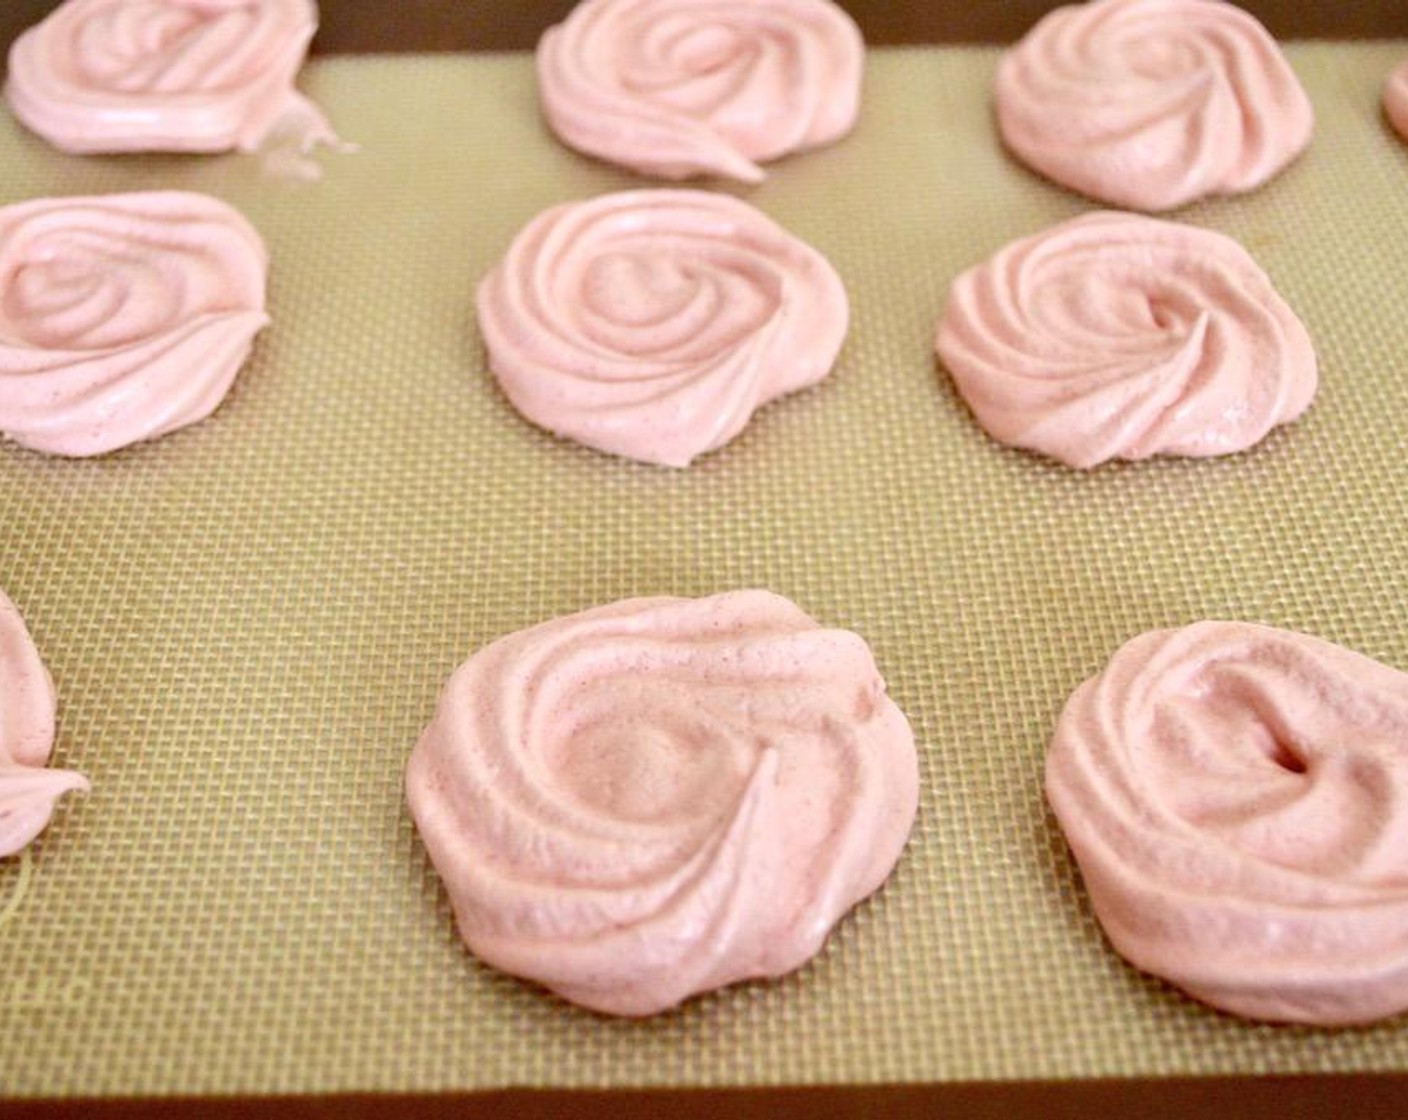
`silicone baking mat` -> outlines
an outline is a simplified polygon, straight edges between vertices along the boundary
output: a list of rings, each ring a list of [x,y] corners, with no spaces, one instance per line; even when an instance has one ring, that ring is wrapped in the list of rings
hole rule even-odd
[[[310,65],[303,82],[361,153],[327,157],[321,184],[270,181],[251,158],[64,158],[0,119],[0,198],[173,186],[212,192],[245,211],[269,241],[272,323],[222,409],[201,426],[94,462],[67,462],[0,447],[0,581],[25,614],[62,697],[56,762],[88,773],[93,794],[69,800],[28,856],[0,862],[0,1091],[15,1095],[474,1089],[499,1086],[710,1085],[1408,1069],[1408,1021],[1335,1032],[1248,1025],[1208,1010],[1124,965],[1102,940],[1039,789],[1046,739],[1066,695],[1133,633],[1210,616],[1257,620],[1307,630],[1408,668],[1408,269],[1408,150],[1381,123],[1378,86],[1408,43],[1289,48],[1320,115],[1309,155],[1259,193],[1182,212],[1245,243],[1311,328],[1323,368],[1322,392],[1308,416],[1247,454],[1213,462],[1163,461],[1078,473],[987,441],[935,365],[931,334],[951,278],[1009,241],[1090,207],[1010,163],[994,138],[987,97],[995,50],[925,49],[872,52],[860,127],[840,146],[782,162],[747,198],[826,253],[849,284],[855,323],[835,374],[820,387],[767,407],[737,442],[683,473],[643,467],[557,441],[519,420],[489,378],[471,307],[475,282],[542,207],[639,182],[560,148],[540,125],[528,56],[335,59]],[[761,585],[867,637],[921,744],[923,795],[913,840],[885,891],[844,920],[815,964],[780,982],[740,985],[646,1022],[606,1021],[478,965],[463,949],[401,799],[400,770],[447,673],[479,644],[546,617],[641,593],[698,594]]]

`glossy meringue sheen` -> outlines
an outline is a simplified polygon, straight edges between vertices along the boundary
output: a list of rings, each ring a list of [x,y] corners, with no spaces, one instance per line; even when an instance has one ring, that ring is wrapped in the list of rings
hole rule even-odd
[[[317,10],[311,0],[66,0],[49,17],[20,36],[11,48],[6,93],[17,118],[56,147],[75,154],[157,151],[187,152],[252,151],[277,128],[288,127],[301,134],[304,151],[319,142],[336,143],[335,135],[319,110],[292,88],[317,24]]]
[[[1247,193],[1272,178],[1307,147],[1314,127],[1311,102],[1273,39],[1252,15],[1223,0],[1096,0],[1059,8],[1045,17],[1000,61],[995,87],[996,114],[1004,142],[1021,161],[1059,184],[1114,206],[1150,211],[1173,209],[1205,196]]]
[[[849,16],[830,0],[582,0],[563,23],[546,31],[537,50],[540,97],[549,126],[572,148],[648,175],[674,179],[713,174],[755,183],[765,176],[758,163],[833,142],[851,130],[858,112],[864,48],[860,32]]]
[[[1389,121],[1401,137],[1408,141],[1408,60],[1404,60],[1390,75],[1384,87],[1382,100],[1385,113]]]
[[[55,739],[56,701],[52,683],[15,605],[0,591],[0,858],[23,850],[48,824],[58,797],[72,790],[86,791],[90,784],[81,774],[46,767]]]
[[[980,424],[997,440],[1051,456],[1073,467],[1088,468],[1113,459],[1136,460],[1155,455],[1206,457],[1238,452],[1258,442],[1274,427],[1297,418],[1312,402],[1318,383],[1316,358],[1307,331],[1244,249],[1222,233],[1115,211],[1083,216],[1012,244],[955,280],[937,332],[938,355]]]
[[[1074,692],[1058,723],[1045,770],[1047,794],[1080,866],[1096,914],[1116,949],[1137,966],[1226,1011],[1256,1019],[1335,1025],[1367,1022],[1408,1010],[1408,675],[1318,638],[1246,623],[1207,622],[1143,635],[1125,645],[1105,669]]]
[[[679,467],[733,439],[761,404],[819,381],[829,373],[847,332],[848,304],[842,283],[825,258],[757,210],[727,195],[687,190],[620,192],[552,208],[531,221],[478,289],[478,317],[494,374],[517,410],[543,428],[603,451],[650,463]]]
[[[264,310],[267,257],[260,237],[240,215],[218,199],[186,192],[156,192],[37,200],[0,208],[0,432],[28,448],[65,456],[95,456],[193,423],[209,415],[224,397],[267,317]]]
[[[746,979],[787,974],[817,953],[837,919],[886,880],[906,841],[917,806],[917,759],[912,731],[886,691],[866,643],[852,632],[823,629],[790,601],[768,592],[742,591],[698,599],[635,599],[557,619],[496,641],[478,651],[452,675],[407,767],[406,794],[416,824],[449,893],[463,938],[478,958],[599,1012],[639,1016],[666,1010],[694,994]]]

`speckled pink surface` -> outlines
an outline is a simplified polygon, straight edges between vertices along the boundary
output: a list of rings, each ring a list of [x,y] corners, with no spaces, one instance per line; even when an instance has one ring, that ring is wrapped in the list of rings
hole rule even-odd
[[[669,179],[714,175],[754,182],[765,176],[757,164],[836,141],[853,128],[860,103],[864,45],[856,23],[832,0],[582,0],[563,22],[544,33],[537,52],[540,100],[549,125],[569,146],[644,174]]]
[[[1206,196],[1244,193],[1260,186],[1298,156],[1310,141],[1315,116],[1308,96],[1274,40],[1252,15],[1223,0],[1095,0],[1060,8],[1043,18],[1000,62],[994,87],[998,122],[1003,139],[1020,160],[1056,182],[1111,205],[1146,211],[1167,211]]]
[[[485,962],[539,982],[581,1005],[612,1014],[645,1015],[665,1010],[693,994],[748,978],[778,976],[812,958],[840,916],[884,882],[905,844],[917,807],[917,759],[910,725],[889,698],[867,645],[855,633],[824,629],[785,598],[757,590],[694,599],[634,599],[547,622],[482,648],[451,677],[406,769],[406,793],[416,825],[449,892],[464,941]]]
[[[1208,622],[1142,635],[1121,648],[1105,669],[1074,692],[1059,720],[1047,761],[1047,794],[1080,865],[1095,911],[1115,947],[1130,961],[1217,1007],[1252,1018],[1335,1025],[1372,1021],[1408,1009],[1408,675],[1318,638],[1248,623]]]
[[[531,220],[478,289],[478,323],[488,348],[491,368],[511,402],[529,421],[604,452],[679,468],[732,439],[767,401],[814,384],[830,373],[850,322],[848,300],[839,276],[824,258],[760,211],[727,195],[687,190],[651,190],[619,193],[553,207]]]
[[[23,123],[59,149],[74,153],[161,151],[208,152],[257,149],[276,128],[287,127],[300,134],[304,150],[318,142],[337,143],[331,128],[315,105],[294,91],[293,84],[317,25],[317,8],[310,0],[66,0],[49,17],[16,39],[10,53],[6,92],[11,108]]]
[[[261,237],[235,210],[215,198],[190,192],[162,191],[28,201],[0,209],[0,432],[29,448],[65,456],[96,456],[203,420],[220,404],[268,318],[264,311],[267,257]]]
[[[46,767],[55,739],[56,701],[53,685],[16,606],[0,591],[0,857],[12,856],[36,837],[48,825],[56,800],[65,792],[89,789],[88,781],[76,772]]]
[[[1122,213],[1088,214],[1013,243],[955,280],[940,322],[936,346],[942,362],[981,425],[995,438],[1085,469],[1113,459],[1137,460],[1156,455],[1207,457],[1242,451],[1260,441],[1273,427],[1293,420],[1309,406],[1318,385],[1317,359],[1306,329],[1244,249],[1226,235],[1193,226]]]

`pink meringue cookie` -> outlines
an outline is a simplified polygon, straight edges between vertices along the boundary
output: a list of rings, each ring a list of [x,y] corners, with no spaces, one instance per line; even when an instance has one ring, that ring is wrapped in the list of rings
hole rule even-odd
[[[514,406],[533,423],[604,452],[678,468],[733,439],[761,404],[824,379],[834,363],[848,327],[848,302],[840,279],[822,256],[755,209],[727,195],[683,190],[622,192],[552,208],[531,221],[478,289],[478,317],[494,373]]]
[[[1305,411],[1317,391],[1317,365],[1309,334],[1246,251],[1225,235],[1196,227],[1118,212],[1091,213],[1012,244],[955,280],[936,335],[939,356],[980,424],[998,441],[1044,453],[1073,467],[1088,468],[1112,459],[1136,460],[1155,455],[1216,456],[1243,450]]]
[[[418,829],[449,893],[462,935],[474,954],[498,968],[539,982],[579,1005],[610,1014],[642,1016],[668,1009],[694,994],[749,978],[782,976],[815,956],[838,918],[884,883],[904,847],[917,807],[917,759],[912,731],[886,691],[867,645],[852,632],[824,629],[784,597],[745,590],[701,599],[635,599],[561,618],[495,641],[477,652],[452,675],[406,769],[406,796]]]
[[[1394,128],[1404,139],[1408,141],[1408,60],[1404,60],[1390,75],[1385,84],[1382,97],[1385,114]]]
[[[1054,734],[1046,770],[1047,794],[1080,866],[1096,914],[1115,948],[1132,963],[1216,1007],[1254,1019],[1335,1025],[1367,1022],[1408,1010],[1408,675],[1318,638],[1245,623],[1207,622],[1135,637],[1070,698]]]
[[[1308,146],[1314,122],[1310,101],[1274,40],[1252,15],[1222,0],[1096,0],[1058,8],[1042,19],[1000,62],[995,89],[998,122],[1005,144],[1023,162],[1055,182],[1112,205],[1150,211],[1173,209],[1205,196],[1236,194],[1253,190],[1278,173]]]
[[[311,0],[66,0],[51,15],[19,37],[11,48],[6,92],[14,112],[23,123],[61,150],[79,154],[153,151],[206,152],[255,150],[276,129],[290,126],[300,133],[304,152],[317,143],[337,144],[336,136],[318,109],[292,88],[317,24],[317,10]]]
[[[45,768],[55,740],[56,701],[52,683],[15,605],[0,591],[0,857],[12,856],[30,843],[48,825],[57,799],[67,791],[88,791],[88,780],[76,772]]]
[[[222,401],[267,317],[264,311],[266,255],[260,236],[236,211],[212,197],[186,192],[156,192],[37,200],[0,208],[0,431],[28,448],[65,456],[93,456],[151,438],[204,419]]]
[[[854,21],[831,0],[582,0],[564,22],[546,31],[537,50],[540,96],[548,124],[570,147],[645,174],[670,179],[716,174],[754,183],[765,177],[757,163],[834,142],[852,129],[858,112],[864,45]]]

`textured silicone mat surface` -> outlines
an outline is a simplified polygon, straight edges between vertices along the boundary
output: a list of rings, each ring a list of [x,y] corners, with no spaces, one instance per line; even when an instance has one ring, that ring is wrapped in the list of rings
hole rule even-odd
[[[470,306],[474,284],[525,221],[549,204],[638,182],[559,148],[540,126],[527,56],[329,60],[311,66],[304,83],[361,153],[327,157],[321,185],[267,181],[252,158],[66,159],[0,119],[0,198],[172,186],[213,192],[246,212],[271,246],[270,327],[224,406],[205,424],[95,462],[63,462],[0,446],[0,583],[21,607],[60,690],[59,762],[92,778],[26,857],[0,862],[0,1090],[13,1094],[219,1092],[1022,1078],[1191,1072],[1408,1069],[1408,1020],[1338,1033],[1247,1025],[1207,1010],[1124,965],[1101,939],[1039,789],[1046,739],[1066,695],[1135,632],[1207,617],[1247,618],[1302,629],[1408,668],[1408,269],[1408,151],[1380,121],[1379,82],[1408,44],[1291,47],[1321,120],[1311,152],[1263,191],[1181,214],[1243,240],[1310,327],[1323,365],[1322,393],[1307,417],[1243,456],[1212,462],[1164,461],[1078,473],[988,442],[936,368],[931,335],[951,277],[1008,241],[1089,207],[1013,165],[999,150],[987,109],[994,50],[935,49],[872,53],[861,126],[840,146],[783,162],[748,198],[829,256],[850,287],[854,327],[833,378],[764,410],[738,441],[682,473],[639,466],[556,441],[517,418],[488,377]],[[844,921],[817,962],[783,982],[736,987],[649,1022],[608,1022],[477,965],[463,949],[401,799],[400,770],[448,672],[481,643],[549,616],[640,593],[700,594],[754,584],[788,595],[819,619],[865,634],[921,744],[923,794],[913,842],[884,892]]]

